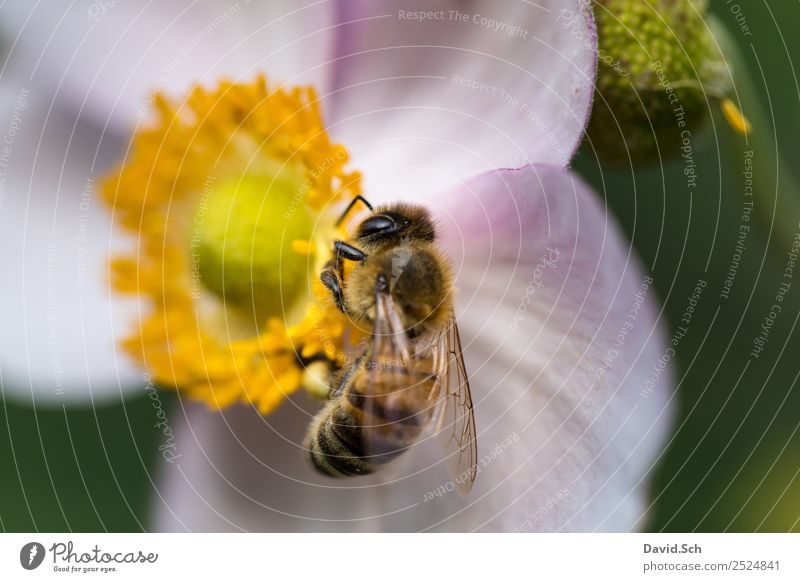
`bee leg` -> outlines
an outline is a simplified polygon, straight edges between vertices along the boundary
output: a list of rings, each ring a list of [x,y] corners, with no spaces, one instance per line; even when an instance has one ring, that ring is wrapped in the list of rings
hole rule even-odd
[[[332,387],[331,398],[341,395],[347,385],[352,379],[355,373],[363,366],[367,356],[363,354],[354,359],[347,370],[342,373],[338,381],[334,387]]]
[[[338,240],[334,242],[334,258],[328,262],[320,275],[320,279],[325,286],[332,292],[335,302],[340,311],[346,313],[342,284],[344,277],[342,259],[361,262],[367,258],[367,254],[357,248],[342,241]]]
[[[339,262],[343,259],[359,262],[364,261],[368,255],[361,250],[341,240],[334,241],[334,252],[337,262]]]
[[[344,273],[342,260],[344,259],[357,262],[362,262],[366,259],[368,255],[359,249],[341,240],[334,241],[334,268],[338,275],[340,281],[344,281]]]
[[[334,267],[335,266],[329,264],[320,274],[320,278],[323,284],[332,292],[337,308],[344,313],[345,309],[344,300],[341,283],[341,280]]]

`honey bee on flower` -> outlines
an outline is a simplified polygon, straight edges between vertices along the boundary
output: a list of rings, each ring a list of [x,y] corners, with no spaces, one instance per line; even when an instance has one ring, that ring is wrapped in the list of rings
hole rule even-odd
[[[628,341],[598,386],[590,377],[622,326],[644,272],[593,190],[566,167],[586,129],[594,92],[597,52],[593,15],[585,2],[441,2],[437,9],[486,18],[407,21],[390,5],[363,2],[247,3],[228,13],[215,2],[168,2],[142,8],[121,2],[94,20],[72,10],[59,14],[14,7],[15,23],[31,22],[46,32],[21,38],[44,54],[32,78],[61,105],[53,110],[79,129],[74,144],[44,138],[41,153],[59,159],[34,173],[64,167],[64,177],[44,182],[39,213],[14,207],[17,217],[47,235],[31,238],[25,252],[54,251],[56,265],[72,264],[74,243],[53,244],[51,236],[75,239],[60,210],[75,201],[65,191],[93,176],[91,233],[93,293],[59,300],[56,319],[62,334],[63,380],[78,401],[109,384],[108,400],[138,391],[142,372],[179,398],[168,416],[175,438],[175,459],[155,479],[153,530],[516,530],[536,515],[538,529],[634,528],[645,496],[649,466],[664,439],[669,378],[647,401],[638,400],[638,381],[663,350],[654,299],[650,296]],[[438,235],[436,248],[448,265],[446,304],[434,330],[451,333],[457,320],[460,342],[434,343],[439,358],[456,350],[470,378],[460,407],[467,463],[458,465],[470,484],[483,457],[491,455],[469,495],[424,496],[455,480],[435,439],[415,439],[415,455],[399,455],[380,472],[333,482],[309,463],[308,428],[326,404],[318,399],[360,354],[384,354],[372,324],[387,317],[350,317],[347,280],[359,281],[357,265],[344,265],[342,302],[321,279],[336,241],[353,241],[352,224],[336,225],[345,206],[360,195],[380,208],[397,201],[427,211]],[[375,276],[385,314],[426,319],[400,300],[410,295],[399,263],[418,260],[421,246],[412,237],[387,258],[385,287]],[[39,44],[61,26],[69,27],[69,46],[53,53]],[[521,319],[514,317],[532,279],[539,283]],[[536,276],[537,262],[549,247],[559,258]],[[539,509],[565,487],[556,512]],[[416,346],[416,335],[403,329],[401,344]],[[577,17],[558,22],[560,8],[568,8]],[[423,11],[428,4],[413,2],[402,10]],[[48,362],[52,345],[36,351]],[[367,363],[386,366],[384,357]]]

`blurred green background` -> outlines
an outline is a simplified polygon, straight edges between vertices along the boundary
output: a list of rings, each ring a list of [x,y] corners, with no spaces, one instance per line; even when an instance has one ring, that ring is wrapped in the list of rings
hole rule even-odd
[[[600,166],[586,146],[574,165],[600,191],[652,272],[673,331],[679,324],[698,279],[707,281],[689,330],[677,349],[679,415],[674,439],[659,462],[653,487],[653,503],[647,531],[800,531],[800,392],[797,387],[800,334],[795,332],[800,307],[800,279],[797,275],[759,359],[748,357],[783,278],[787,248],[770,223],[774,208],[774,185],[769,178],[758,183],[754,201],[764,212],[753,216],[728,300],[719,297],[736,252],[744,199],[744,150],[755,150],[753,166],[774,179],[775,146],[772,127],[755,127],[766,147],[752,139],[748,147],[717,111],[707,132],[693,134],[698,187],[688,190],[682,159],[634,172]],[[711,11],[741,49],[758,107],[777,124],[777,142],[788,168],[798,173],[800,103],[794,63],[800,58],[800,40],[794,32],[800,23],[800,2],[735,2],[711,1]],[[782,181],[778,194],[778,222],[790,225],[792,235],[797,232],[800,215],[787,216],[786,208],[800,193]],[[753,36],[743,35],[730,8],[739,5]],[[737,77],[736,82],[742,92],[748,80]],[[756,110],[744,108],[755,122]]]
[[[719,298],[736,245],[743,200],[743,146],[717,114],[716,129],[694,144],[699,186],[689,193],[680,160],[636,172],[600,167],[592,153],[584,148],[574,165],[603,196],[653,273],[671,327],[678,325],[693,287],[700,278],[708,282],[688,333],[677,350],[679,416],[674,437],[655,470],[652,508],[643,529],[657,531],[800,531],[800,392],[797,387],[800,334],[793,333],[800,311],[800,278],[792,286],[760,359],[747,357],[782,278],[787,250],[774,237],[767,222],[753,222],[729,299]],[[7,531],[146,531],[158,433],[152,429],[152,406],[143,389],[139,398],[128,397],[122,404],[81,408],[32,409],[0,398],[0,467],[8,468],[0,477],[0,529]],[[800,2],[741,2],[752,36],[742,37],[726,0],[713,0],[712,10],[742,48],[762,105],[778,119],[777,138],[784,157],[799,173],[800,99],[792,62],[800,62],[800,39],[795,33],[800,22]],[[800,192],[779,191],[778,196],[800,196]],[[163,393],[163,406],[170,406],[171,394]],[[756,200],[771,205],[769,196]]]

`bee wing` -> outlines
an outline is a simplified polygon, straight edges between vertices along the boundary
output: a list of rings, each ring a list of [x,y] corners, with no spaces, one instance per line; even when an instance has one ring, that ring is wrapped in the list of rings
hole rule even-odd
[[[362,396],[361,407],[364,416],[362,426],[364,453],[369,463],[380,464],[388,462],[401,453],[410,443],[411,437],[424,422],[418,415],[426,413],[412,406],[416,361],[412,355],[412,345],[404,329],[392,296],[387,292],[379,292],[376,296],[376,309],[372,339],[364,364],[367,373],[362,376],[367,383],[356,388]],[[426,417],[432,416],[432,406]]]
[[[394,358],[408,365],[410,361],[410,344],[397,311],[391,294],[377,291],[376,298],[376,309],[373,332],[372,347],[371,351],[373,358]]]
[[[477,445],[475,419],[469,381],[464,362],[461,342],[456,320],[452,319],[442,331],[436,347],[435,364],[436,375],[441,383],[439,396],[440,400],[436,423],[436,432],[443,431],[445,449],[451,473],[460,492],[465,495],[472,489],[477,473]]]

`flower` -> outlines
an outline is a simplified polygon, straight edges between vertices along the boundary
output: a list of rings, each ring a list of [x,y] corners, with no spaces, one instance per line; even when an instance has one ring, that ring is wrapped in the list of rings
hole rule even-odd
[[[345,365],[343,334],[347,319],[331,304],[315,276],[328,257],[313,261],[313,237],[322,239],[319,247],[330,248],[333,228],[319,228],[320,213],[334,201],[359,195],[360,175],[342,170],[348,154],[342,146],[331,143],[324,129],[314,88],[289,90],[268,87],[263,75],[251,84],[222,82],[214,91],[196,86],[182,103],[171,103],[157,94],[158,123],[135,134],[129,158],[102,184],[102,193],[118,221],[137,237],[138,247],[112,261],[112,283],[116,290],[149,299],[153,307],[123,345],[161,386],[172,386],[216,409],[238,401],[254,404],[261,414],[267,414],[302,384],[304,366],[317,356]],[[290,325],[292,311],[305,311],[303,320]],[[327,331],[324,343],[319,330]]]
[[[732,78],[709,19],[707,0],[604,0],[594,4],[599,40],[599,67],[597,85],[602,98],[598,102],[587,131],[595,154],[608,163],[641,165],[679,156],[686,133],[700,129],[708,122],[713,103],[719,105],[729,124],[739,133],[747,133],[749,123],[731,98],[735,95]]]
[[[378,476],[335,482],[313,472],[299,443],[318,404],[298,393],[271,415],[261,415],[257,406],[229,406],[214,412],[188,398],[168,416],[176,448],[161,468],[152,524],[160,530],[625,530],[644,526],[648,474],[663,445],[670,419],[671,375],[659,362],[665,350],[652,283],[596,195],[565,168],[581,140],[590,113],[597,55],[592,15],[586,2],[494,3],[487,2],[404,2],[402,6],[355,2],[245,6],[225,18],[219,4],[139,8],[114,4],[86,37],[100,56],[86,56],[73,27],[67,37],[78,46],[72,55],[82,66],[80,75],[70,70],[53,87],[66,120],[70,95],[87,104],[81,129],[98,122],[110,132],[135,120],[149,84],[170,95],[190,95],[196,79],[209,95],[223,95],[210,80],[222,74],[245,92],[261,71],[285,90],[308,82],[315,87],[331,141],[349,148],[349,167],[364,172],[359,188],[375,203],[397,198],[425,203],[438,216],[444,246],[457,272],[459,325],[472,382],[478,428],[480,474],[470,497],[456,495],[434,444],[402,459]],[[37,34],[23,34],[19,46],[39,46],[36,79],[64,69],[65,49],[55,54],[36,44],[76,16],[34,13]],[[77,338],[95,317],[105,323],[89,335],[108,341],[121,324],[109,325],[108,303],[98,303],[92,313],[79,312],[76,327],[58,324],[63,338]],[[107,364],[75,344],[83,369],[64,374],[64,385],[99,384]],[[92,144],[112,138],[98,131],[60,164],[77,175],[95,175]],[[15,346],[5,344],[0,351],[4,371],[15,361],[20,377],[32,371]],[[245,198],[256,188],[246,169],[242,187],[235,167],[229,176]],[[124,67],[115,48],[133,40],[135,61]],[[275,327],[249,344],[257,358],[264,342],[282,337]],[[139,275],[137,285],[166,284],[157,275]],[[203,167],[193,178],[195,192],[211,172]],[[58,156],[66,146],[43,140],[44,149]],[[214,178],[224,202],[230,178]],[[41,349],[45,334],[22,325]],[[172,47],[171,51],[140,49],[148,41]],[[145,265],[122,263],[115,272],[140,271]],[[134,303],[132,321],[140,320],[146,303]],[[58,318],[69,299],[56,292]],[[286,177],[272,168],[265,175],[282,183]],[[19,30],[30,14],[16,8]],[[235,210],[229,196],[226,210],[239,218],[248,213]],[[294,111],[302,111],[314,99],[295,102]],[[44,348],[44,377],[52,369]],[[55,229],[69,241],[70,227]],[[194,47],[175,65],[183,47]],[[153,221],[157,232],[169,221]],[[142,236],[140,247],[156,239]],[[183,217],[196,217],[197,205]]]

